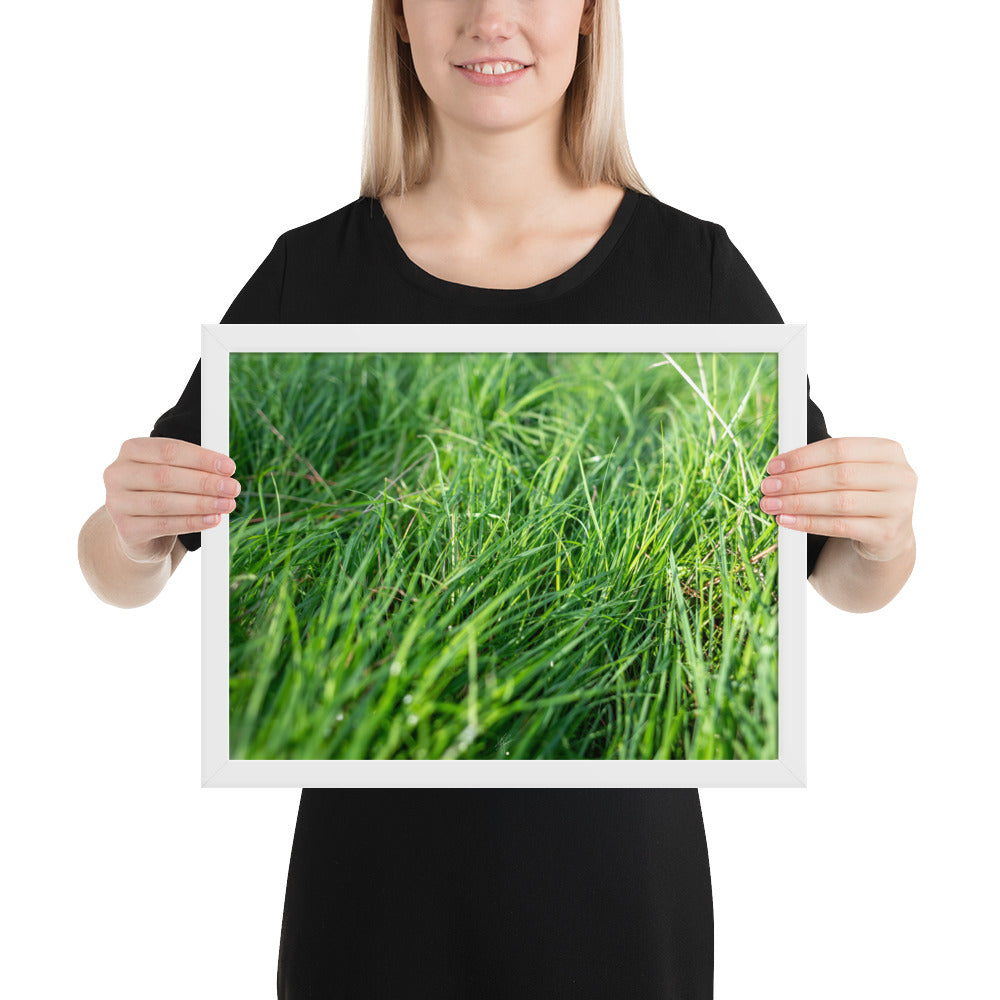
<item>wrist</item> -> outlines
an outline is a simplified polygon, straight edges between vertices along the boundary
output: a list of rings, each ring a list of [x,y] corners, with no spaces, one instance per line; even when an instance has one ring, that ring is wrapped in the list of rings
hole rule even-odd
[[[131,563],[152,568],[166,561],[170,556],[176,536],[162,536],[150,541],[138,548],[127,546],[116,529],[115,534],[118,551]]]
[[[895,546],[887,552],[881,552],[870,549],[856,539],[850,539],[852,549],[857,557],[865,562],[888,563],[911,558],[915,553],[915,536],[911,526],[908,536],[901,546]]]

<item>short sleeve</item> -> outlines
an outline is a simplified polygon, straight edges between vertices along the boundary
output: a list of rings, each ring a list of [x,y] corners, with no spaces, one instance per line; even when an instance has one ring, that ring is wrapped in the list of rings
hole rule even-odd
[[[710,323],[783,323],[780,314],[767,292],[740,252],[731,241],[725,229],[715,224],[710,224],[713,236]],[[812,400],[807,376],[807,444],[829,438],[824,415]],[[807,577],[812,574],[827,536],[807,534]]]
[[[280,322],[286,258],[286,240],[283,234],[232,303],[222,319],[221,323],[275,323]],[[149,436],[174,438],[201,445],[201,378],[199,359],[183,392],[175,405],[161,415],[156,421]],[[201,547],[201,532],[179,534],[180,542],[191,552]]]
[[[182,393],[176,404],[164,413],[157,419],[149,437],[164,437],[177,439],[201,445],[201,385],[199,360]],[[201,546],[200,532],[182,534],[178,536],[185,548],[192,552]]]
[[[811,399],[809,381],[807,375],[807,443],[811,444],[817,441],[830,438],[823,413]],[[828,537],[823,535],[807,534],[807,577],[812,574],[821,551]]]
[[[286,235],[278,238],[270,252],[251,277],[232,303],[222,319],[221,323],[249,324],[281,323],[281,310],[287,254]]]
[[[712,260],[709,323],[782,323],[780,314],[765,289],[740,252],[733,244],[724,228],[716,224],[710,224],[712,233]]]

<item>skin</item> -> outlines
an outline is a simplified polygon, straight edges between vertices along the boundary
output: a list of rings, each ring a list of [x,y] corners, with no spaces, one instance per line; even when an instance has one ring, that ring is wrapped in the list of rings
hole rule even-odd
[[[79,536],[78,553],[83,575],[98,597],[107,603],[126,608],[141,606],[153,600],[161,591],[186,552],[178,534],[209,529],[221,522],[221,515],[233,512],[241,486],[233,477],[236,464],[227,456],[184,441],[166,438],[137,438],[124,442],[117,457],[105,470],[106,503],[86,521]]]
[[[530,128],[549,139],[558,132],[562,119],[563,97],[574,73],[579,35],[592,32],[594,11],[581,0],[520,0],[464,2],[453,0],[398,0],[394,7],[397,32],[409,47],[421,86],[428,95],[436,149],[449,157],[460,151],[454,142],[499,140],[495,148],[503,149],[504,136],[511,152],[528,141]],[[456,65],[493,56],[527,65],[528,73],[511,86],[484,88],[469,82]],[[516,144],[508,142],[516,132]]]
[[[419,79],[430,100],[433,159],[429,179],[400,196],[383,196],[381,204],[403,250],[419,267],[444,280],[490,288],[527,288],[562,273],[586,255],[608,228],[625,192],[613,184],[581,187],[561,142],[564,96],[573,76],[580,35],[592,32],[594,7],[577,0],[399,0],[394,4],[396,29],[410,50]],[[527,74],[507,86],[485,88],[470,82],[456,65],[497,54],[528,65]]]
[[[761,510],[774,515],[782,528],[828,536],[810,580],[817,592],[836,607],[853,612],[869,612],[885,606],[903,587],[915,564],[916,546],[912,520],[917,475],[907,462],[900,443],[882,438],[846,437],[823,440],[776,456],[767,466],[768,476],[761,482]]]
[[[581,188],[561,144],[563,98],[573,74],[579,35],[592,32],[594,8],[590,0],[394,0],[396,31],[410,47],[419,79],[430,99],[434,157],[429,178],[404,196],[380,199],[403,251],[420,266],[444,280],[495,288],[530,287],[565,271],[588,253],[610,224],[624,191],[610,184]],[[897,443],[877,438],[843,438],[818,443],[778,456],[769,467],[760,506],[770,514],[795,517],[784,528],[829,535],[810,582],[827,601],[850,612],[872,611],[887,604],[907,581],[915,559],[912,513],[916,478]],[[87,522],[80,533],[79,558],[86,580],[103,601],[132,608],[155,598],[185,554],[178,533],[210,529],[234,508],[240,488],[231,458],[172,439],[135,439],[125,442],[117,459],[105,470],[106,502]],[[469,82],[455,65],[495,55],[531,65],[524,77],[507,87],[485,88]],[[781,500],[781,512],[767,510],[772,500]]]

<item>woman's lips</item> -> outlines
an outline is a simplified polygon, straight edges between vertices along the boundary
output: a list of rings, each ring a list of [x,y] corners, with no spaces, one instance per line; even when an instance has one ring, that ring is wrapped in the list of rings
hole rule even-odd
[[[503,74],[493,75],[482,73],[467,69],[462,66],[454,67],[468,79],[481,86],[493,87],[506,85],[522,78],[531,67],[526,65],[521,69],[508,72]]]

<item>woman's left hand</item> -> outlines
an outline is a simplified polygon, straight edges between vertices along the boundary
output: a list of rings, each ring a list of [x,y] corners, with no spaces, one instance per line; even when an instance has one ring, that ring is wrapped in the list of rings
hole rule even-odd
[[[887,562],[907,552],[914,543],[912,516],[917,476],[906,460],[901,445],[891,439],[846,437],[825,439],[777,456],[767,464],[768,475],[760,485],[764,496],[760,502],[761,510],[777,516],[779,525],[814,534],[850,538],[857,553],[864,558],[879,562]]]

